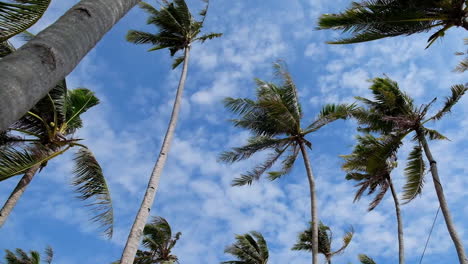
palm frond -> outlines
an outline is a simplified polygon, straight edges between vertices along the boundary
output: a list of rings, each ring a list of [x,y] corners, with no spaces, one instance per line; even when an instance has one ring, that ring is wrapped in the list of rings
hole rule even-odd
[[[208,33],[210,34],[206,34],[201,36],[195,39],[203,43],[207,40],[211,40],[212,39],[221,37],[224,34],[220,33]]]
[[[343,253],[345,249],[349,246],[354,235],[354,228],[351,226],[348,231],[347,230],[342,239],[343,244],[342,245],[339,249],[331,253],[331,255],[338,255]]]
[[[361,263],[362,264],[377,264],[374,260],[366,255],[362,254],[359,254],[359,259]]]
[[[439,132],[435,130],[424,127],[423,128],[424,136],[429,137],[430,140],[449,140],[448,138]],[[415,138],[417,136],[416,134]]]
[[[92,107],[99,104],[99,99],[95,96],[93,92],[88,89],[84,88],[78,88],[68,91],[66,99],[66,132],[69,134],[73,133],[75,130],[82,127],[82,121],[80,115],[84,113]]]
[[[297,145],[295,145],[289,149],[291,149],[291,150],[289,155],[281,162],[282,166],[280,171],[273,171],[268,173],[268,179],[272,181],[273,181],[289,173],[292,169],[294,164],[297,159],[300,149]]]
[[[454,70],[454,71],[462,73],[468,70],[468,51],[466,52],[457,52],[456,55],[461,56],[461,55],[465,55],[466,57],[458,64]],[[465,38],[464,41],[465,45],[468,45],[468,38]]]
[[[464,85],[455,85],[451,87],[451,92],[452,92],[451,96],[446,97],[445,104],[444,102],[444,107],[437,113],[428,120],[440,120],[445,114],[450,113],[451,110],[454,105],[458,102],[468,89],[468,85],[466,84]]]
[[[75,155],[74,159],[75,163],[74,173],[75,175],[72,183],[75,187],[75,190],[78,194],[78,198],[82,200],[91,200],[88,205],[92,208],[91,210],[96,214],[92,219],[92,220],[100,223],[105,233],[108,237],[112,237],[113,231],[113,211],[112,202],[108,186],[105,179],[101,168],[91,151],[85,148],[81,148]]]
[[[5,41],[14,36],[24,31],[36,23],[42,16],[48,7],[51,1],[49,0],[23,0],[14,2],[8,1],[4,1],[0,2],[0,42]]]
[[[174,69],[178,67],[183,61],[184,63],[185,58],[184,56],[180,56],[178,57],[174,60],[174,61],[172,65],[172,69]]]
[[[255,136],[249,138],[247,144],[241,147],[234,148],[230,151],[223,152],[217,159],[222,162],[231,163],[247,159],[257,152],[268,149],[282,148],[289,142],[289,138],[283,139],[277,139],[269,137],[261,136]]]
[[[326,104],[321,110],[315,121],[310,124],[306,129],[306,133],[308,133],[316,131],[322,127],[334,121],[341,119],[346,119],[353,115],[352,114],[358,107],[354,104]]]
[[[225,252],[232,255],[239,260],[236,261],[226,261],[221,263],[228,264],[260,264],[267,263],[269,257],[267,244],[261,233],[253,231],[243,235],[236,235],[236,242],[230,246],[226,247]]]
[[[14,176],[24,173],[30,169],[37,167],[51,158],[53,157],[47,152],[45,148],[36,147],[34,151],[27,149],[23,149],[21,150],[10,147],[5,147],[0,152],[0,182]]]
[[[408,157],[407,165],[405,169],[406,183],[403,188],[404,192],[403,194],[403,198],[407,203],[414,199],[417,195],[421,194],[424,185],[425,167],[425,163],[422,155],[423,151],[420,145],[416,145],[410,153]]]
[[[126,39],[127,41],[136,44],[155,44],[159,43],[159,40],[158,40],[156,35],[147,32],[135,30],[130,30],[127,32]],[[167,47],[163,47],[161,48],[165,48]]]
[[[52,262],[54,253],[52,248],[49,246],[47,246],[45,250],[45,254],[46,256],[45,261],[47,264],[51,264]]]

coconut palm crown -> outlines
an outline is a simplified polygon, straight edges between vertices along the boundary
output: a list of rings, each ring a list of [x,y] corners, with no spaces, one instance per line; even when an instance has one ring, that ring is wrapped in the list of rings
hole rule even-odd
[[[202,18],[199,22],[193,17],[185,1],[183,0],[175,0],[171,2],[164,0],[162,7],[158,10],[146,2],[140,2],[139,6],[150,15],[146,24],[157,26],[158,30],[156,34],[135,30],[129,30],[126,37],[127,41],[137,44],[150,44],[154,46],[147,51],[153,51],[168,48],[172,57],[178,52],[190,47],[193,42],[201,42],[221,36],[221,33],[211,33],[199,36],[206,16],[209,5],[209,0],[203,0],[206,4],[205,8],[199,13]],[[173,65],[174,69],[184,61],[184,55],[175,58]]]
[[[143,233],[144,237],[142,243],[143,247],[148,250],[138,250],[135,259],[134,264],[151,264],[174,263],[179,261],[176,255],[171,254],[171,249],[175,246],[181,235],[178,231],[173,237],[171,228],[168,222],[163,217],[154,217],[150,223],[145,226]]]
[[[101,168],[93,154],[86,146],[80,143],[81,139],[74,137],[74,133],[84,125],[80,115],[99,103],[99,99],[89,90],[85,88],[80,88],[68,91],[65,80],[59,84],[45,97],[36,104],[29,112],[16,122],[5,132],[0,134],[0,181],[8,179],[14,176],[25,174],[30,170],[36,168],[42,169],[47,165],[48,161],[60,155],[73,148],[78,148],[74,157],[75,166],[74,171],[74,177],[72,182],[79,199],[89,201],[88,205],[94,214],[92,220],[97,221],[101,224],[105,234],[111,237],[113,229],[113,213],[111,197]]]
[[[30,251],[28,255],[24,250],[18,248],[13,252],[9,250],[5,250],[6,252],[5,258],[6,262],[5,264],[40,264],[41,260],[40,253],[36,251]],[[45,251],[45,258],[43,262],[43,263],[50,264],[52,263],[53,255],[53,251],[51,247],[47,247]]]
[[[230,246],[226,247],[225,252],[235,257],[238,260],[230,261],[225,261],[220,264],[268,264],[269,252],[267,243],[261,233],[254,231],[250,231],[252,232],[242,235],[236,235],[236,242]]]
[[[428,47],[437,39],[444,36],[445,32],[452,27],[461,27],[468,30],[468,10],[465,0],[366,0],[358,2],[352,2],[351,6],[343,12],[336,14],[324,14],[319,18],[318,29],[328,29],[341,30],[345,33],[350,33],[349,37],[327,42],[331,44],[346,44],[370,41],[383,38],[425,32],[436,30],[428,39]]]
[[[464,264],[468,263],[462,242],[455,228],[442,187],[442,183],[439,175],[437,163],[432,154],[427,139],[434,140],[443,140],[447,138],[436,130],[426,127],[428,122],[439,120],[449,113],[453,107],[468,90],[468,84],[462,85],[455,85],[451,87],[451,95],[446,98],[443,107],[432,115],[428,116],[428,111],[437,98],[426,104],[415,106],[413,99],[399,89],[398,84],[387,77],[373,79],[371,89],[374,99],[369,99],[360,97],[356,98],[363,103],[365,107],[357,109],[353,114],[360,124],[359,130],[365,132],[375,132],[399,140],[389,140],[383,149],[392,150],[385,153],[390,153],[397,148],[403,138],[411,134],[413,135],[412,140],[415,144],[408,157],[405,170],[406,182],[403,188],[403,199],[407,202],[411,201],[421,193],[424,186],[426,171],[426,164],[423,153],[429,163],[429,170],[432,176],[434,185],[441,210],[443,214],[447,228],[456,248],[460,263]],[[384,154],[380,162],[387,163],[389,155]]]
[[[348,246],[353,238],[354,232],[353,227],[345,233],[342,239],[343,243],[341,247],[334,251],[332,250],[333,234],[332,230],[321,222],[319,223],[318,242],[318,252],[324,255],[327,263],[331,263],[331,257],[342,254]],[[312,235],[312,227],[311,223],[309,229],[302,232],[298,235],[298,240],[296,244],[292,248],[292,250],[297,250],[312,251],[312,243],[311,239]]]

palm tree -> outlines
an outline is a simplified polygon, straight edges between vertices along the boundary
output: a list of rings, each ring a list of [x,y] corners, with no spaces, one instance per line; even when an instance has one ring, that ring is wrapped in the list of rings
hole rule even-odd
[[[4,264],[40,264],[41,261],[39,252],[35,251],[31,251],[30,250],[29,255],[24,251],[18,248],[13,252],[9,250],[6,250],[6,254],[5,257],[6,263]],[[45,255],[46,255],[44,262],[48,264],[52,264],[53,255],[53,251],[51,247],[47,247],[45,251]]]
[[[252,231],[243,235],[236,235],[236,242],[226,248],[224,252],[233,256],[238,260],[230,261],[226,261],[220,263],[222,264],[268,264],[269,252],[267,243],[261,233],[254,231]]]
[[[282,84],[275,84],[257,79],[257,100],[252,100],[248,98],[225,98],[225,107],[236,114],[240,115],[240,119],[231,120],[235,126],[249,130],[252,135],[248,140],[247,144],[241,147],[237,147],[220,155],[220,161],[231,163],[247,159],[255,153],[265,150],[274,150],[266,161],[233,181],[233,186],[250,185],[253,181],[257,180],[279,160],[283,157],[281,170],[268,172],[268,178],[273,181],[290,172],[301,151],[309,182],[311,205],[311,215],[313,226],[312,238],[313,244],[317,245],[318,226],[317,203],[315,188],[315,181],[306,148],[311,148],[311,143],[304,137],[308,134],[315,132],[325,125],[340,118],[346,118],[349,112],[353,109],[355,105],[328,105],[324,107],[316,120],[302,129],[301,120],[303,115],[297,95],[296,87],[289,73],[280,63],[274,65],[277,78],[281,79]],[[318,248],[312,249],[313,263],[317,263],[317,256]]]
[[[452,27],[462,27],[468,30],[468,10],[465,0],[450,0],[446,1],[434,0],[363,0],[359,2],[353,2],[351,6],[343,12],[336,14],[324,14],[319,18],[318,29],[332,29],[350,33],[350,37],[345,38],[329,42],[331,44],[346,44],[370,41],[387,37],[391,37],[431,31],[436,30],[428,39],[428,47],[437,39],[444,36],[445,32]]]
[[[132,263],[137,251],[139,241],[153,203],[156,192],[159,184],[159,180],[167,158],[172,140],[174,135],[187,74],[190,48],[194,42],[201,42],[221,36],[223,34],[217,33],[212,33],[205,35],[200,35],[206,16],[209,4],[207,0],[205,8],[200,13],[202,18],[199,22],[193,17],[184,0],[174,0],[174,2],[163,1],[163,4],[159,10],[144,2],[140,2],[140,7],[150,15],[147,22],[152,25],[156,26],[158,30],[156,34],[140,31],[130,30],[126,37],[128,41],[137,44],[151,44],[152,46],[149,51],[158,50],[168,48],[172,57],[178,52],[182,51],[183,55],[175,59],[172,66],[175,68],[183,62],[183,67],[169,124],[161,148],[159,155],[153,170],[141,205],[135,219],[122,255],[121,264],[128,264]]]
[[[362,264],[377,264],[374,260],[366,255],[362,254],[358,254],[360,255],[358,256],[361,263]]]
[[[170,253],[172,249],[181,236],[181,232],[177,232],[173,237],[171,228],[168,222],[164,218],[160,217],[154,217],[150,224],[146,225],[143,232],[143,239],[142,244],[148,251],[138,250],[137,252],[134,264],[168,264],[178,262],[178,257]]]
[[[365,132],[377,132],[386,135],[392,135],[401,139],[410,134],[414,135],[412,139],[415,143],[413,149],[409,155],[407,164],[405,171],[407,181],[404,187],[404,192],[403,199],[409,202],[421,193],[424,184],[425,168],[424,153],[430,165],[430,169],[439,203],[441,209],[447,226],[448,231],[454,243],[459,259],[460,263],[464,264],[468,263],[463,246],[462,242],[455,228],[443,190],[441,180],[438,173],[437,163],[433,156],[427,141],[427,137],[432,140],[447,138],[437,131],[426,127],[426,123],[439,120],[446,115],[459,100],[468,89],[468,85],[454,85],[451,89],[452,94],[446,98],[444,105],[435,115],[427,118],[427,112],[436,99],[425,105],[419,107],[415,106],[413,100],[399,89],[398,84],[386,77],[387,78],[374,78],[371,89],[375,100],[357,97],[366,107],[355,111],[354,114],[361,126],[361,130]],[[393,145],[395,144],[392,140],[389,144]],[[400,140],[397,144],[402,144]]]
[[[0,0],[0,42],[3,42],[16,35],[26,30],[37,22],[42,16],[50,4],[51,0],[11,0],[7,2]]]
[[[112,27],[123,16],[141,0],[81,0],[59,19],[40,33],[33,39],[16,52],[0,61],[0,78],[2,82],[2,89],[0,89],[0,131],[3,131],[29,111],[32,107],[71,72],[81,60]]]
[[[331,259],[335,256],[343,253],[350,243],[352,239],[355,231],[351,228],[351,230],[345,233],[342,239],[344,244],[336,251],[332,251],[333,233],[329,227],[320,222],[319,224],[318,241],[318,252],[324,255],[326,260],[326,264],[332,264]],[[312,230],[312,223],[310,223],[310,227],[306,230],[302,232],[298,235],[298,239],[297,243],[293,246],[292,250],[299,250],[312,251],[313,245],[311,240]]]
[[[369,206],[368,210],[371,211],[382,201],[388,189],[390,189],[395,206],[398,230],[399,252],[399,263],[404,264],[404,258],[403,222],[400,210],[400,203],[391,178],[391,172],[396,166],[396,152],[401,143],[401,139],[392,135],[384,137],[377,138],[370,134],[356,137],[358,142],[354,148],[352,154],[341,156],[346,160],[342,167],[347,173],[346,180],[354,180],[359,183],[355,186],[359,188],[355,196],[354,201],[359,200],[366,191],[368,195],[374,194],[377,190],[375,197]]]
[[[65,80],[58,85],[44,98],[40,101],[24,116],[12,125],[7,132],[1,134],[0,159],[0,182],[14,176],[24,174],[21,179],[0,211],[0,226],[4,224],[8,216],[36,174],[44,168],[50,160],[75,147],[79,148],[74,157],[75,164],[73,184],[80,200],[92,200],[89,205],[96,214],[92,219],[100,222],[106,234],[111,238],[113,229],[113,212],[111,199],[107,185],[100,166],[91,151],[84,145],[79,143],[80,139],[73,136],[76,131],[84,125],[80,115],[99,103],[98,98],[89,89],[81,88],[67,91]]]

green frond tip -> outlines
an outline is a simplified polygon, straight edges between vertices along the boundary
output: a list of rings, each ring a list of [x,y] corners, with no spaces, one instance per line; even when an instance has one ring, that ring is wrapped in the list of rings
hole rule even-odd
[[[407,203],[414,199],[417,195],[421,194],[424,184],[425,168],[425,164],[422,155],[423,151],[420,145],[416,145],[410,153],[408,159],[407,164],[405,169],[406,183],[403,188],[404,192],[403,193],[403,198]]]
[[[177,57],[174,61],[172,65],[172,69],[174,69],[178,67],[183,61],[184,63],[185,57],[183,56],[179,56],[181,57]]]
[[[452,108],[462,97],[466,92],[468,89],[468,84],[463,85],[459,84],[460,85],[455,85],[451,87],[451,95],[445,98],[445,100],[444,107],[437,113],[432,117],[430,119],[436,120],[440,120],[445,114],[450,113],[450,112]]]
[[[354,104],[328,104],[323,106],[319,114],[314,122],[307,127],[304,133],[308,133],[316,131],[322,127],[330,123],[340,119],[346,119],[352,116],[353,113],[358,109],[357,105],[353,103]]]
[[[223,264],[263,264],[268,262],[269,252],[267,243],[261,233],[254,231],[248,233],[243,235],[236,235],[236,242],[230,246],[226,247],[224,252],[234,256],[237,260],[221,262]]]
[[[112,237],[113,231],[113,221],[114,223],[112,202],[109,190],[101,168],[91,151],[85,148],[80,148],[75,155],[74,159],[75,163],[74,174],[76,174],[72,183],[75,187],[75,192],[78,193],[78,198],[81,200],[92,200],[88,204],[95,215],[92,220],[100,223],[105,233],[109,238]]]
[[[358,254],[360,255],[358,256],[361,263],[362,264],[377,264],[374,260],[366,255],[362,254]]]
[[[221,37],[224,34],[220,33],[209,33],[211,34],[207,34],[197,38],[197,40],[198,40],[203,43],[204,42],[207,40],[211,40],[212,39]]]

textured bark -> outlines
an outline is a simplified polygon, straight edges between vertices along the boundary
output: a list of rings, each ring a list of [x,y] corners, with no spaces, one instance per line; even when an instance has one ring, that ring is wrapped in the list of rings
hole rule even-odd
[[[53,24],[41,32],[32,40],[12,54],[3,58],[0,62],[0,79],[2,83],[0,91],[0,131],[4,131],[10,125],[21,117],[52,89],[58,83],[65,78],[77,65],[81,60],[112,27],[118,20],[141,0],[82,0],[68,11]]]
[[[317,206],[317,202],[315,188],[315,182],[314,177],[307,152],[307,151],[303,142],[300,142],[300,146],[308,178],[310,191],[311,207],[312,231],[312,264],[318,264],[318,223]]]
[[[9,197],[0,211],[0,228],[3,226],[7,219],[9,215],[28,186],[39,169],[41,165],[37,165],[29,169],[21,179]]]
[[[399,264],[404,264],[405,262],[404,255],[404,246],[403,225],[403,221],[400,209],[400,205],[399,200],[392,181],[390,177],[387,178],[390,187],[395,206],[396,215],[397,219],[398,232],[399,252]]]
[[[160,177],[164,167],[173,137],[174,136],[184,88],[187,74],[190,48],[186,48],[184,52],[185,56],[182,72],[170,120],[166,134],[162,144],[160,152],[154,168],[151,175],[142,203],[135,219],[127,240],[121,259],[121,264],[132,264],[139,245],[143,230],[149,216],[151,207],[152,207],[156,192],[158,188]]]
[[[436,161],[433,157],[426,139],[422,131],[418,131],[417,135],[419,140],[423,147],[426,156],[430,164],[430,169],[437,196],[439,201],[440,207],[443,214],[448,231],[455,246],[459,260],[459,264],[468,264],[468,262],[462,241],[459,236],[457,232],[451,216],[451,214],[447,204],[441,183],[438,173],[438,169]]]

